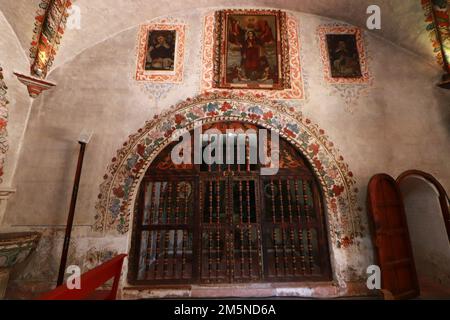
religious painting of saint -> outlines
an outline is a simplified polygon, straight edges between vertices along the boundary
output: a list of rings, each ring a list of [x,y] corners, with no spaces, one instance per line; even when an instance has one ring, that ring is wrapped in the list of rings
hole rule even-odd
[[[174,71],[175,52],[176,30],[150,30],[148,34],[147,51],[145,65],[145,70]]]
[[[327,34],[326,37],[331,73],[331,77],[336,78],[357,78],[362,77],[361,67],[357,44],[357,40],[355,34]]]
[[[159,83],[180,83],[183,81],[184,67],[185,43],[186,25],[182,24],[153,23],[140,26],[138,37],[136,73],[136,80],[141,81]]]
[[[217,40],[216,44],[215,71],[215,87],[222,88],[276,89],[280,90],[290,88],[289,73],[289,53],[286,32],[285,14],[279,11],[267,10],[224,10],[216,13]]]

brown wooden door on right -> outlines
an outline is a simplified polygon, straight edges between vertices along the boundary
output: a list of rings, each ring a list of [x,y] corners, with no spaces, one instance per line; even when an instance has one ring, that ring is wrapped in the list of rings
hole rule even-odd
[[[368,205],[369,217],[371,218],[373,227],[373,240],[377,257],[378,263],[381,269],[382,284],[382,288],[391,292],[395,299],[407,299],[416,297],[420,294],[414,261],[404,207],[402,197],[398,186],[396,182],[391,176],[384,174],[380,174],[375,176],[370,180],[368,188]]]

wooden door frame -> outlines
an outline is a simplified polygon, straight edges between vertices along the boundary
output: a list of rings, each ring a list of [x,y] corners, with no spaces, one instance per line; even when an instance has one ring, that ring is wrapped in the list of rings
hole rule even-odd
[[[439,199],[441,210],[443,217],[448,239],[450,243],[450,221],[449,202],[449,198],[444,188],[441,184],[435,177],[428,173],[418,170],[408,170],[403,173],[398,177],[396,181],[398,185],[406,179],[414,176],[418,176],[423,178],[434,186],[438,191],[439,195]]]

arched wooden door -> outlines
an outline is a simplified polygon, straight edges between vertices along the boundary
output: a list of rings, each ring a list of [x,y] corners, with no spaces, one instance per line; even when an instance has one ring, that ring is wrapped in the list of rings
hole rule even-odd
[[[382,288],[391,292],[395,299],[406,299],[416,297],[420,294],[406,218],[402,197],[396,181],[391,176],[384,174],[380,174],[375,176],[370,180],[368,188],[368,209],[373,228],[373,240],[377,257],[378,263],[381,269],[382,284]]]

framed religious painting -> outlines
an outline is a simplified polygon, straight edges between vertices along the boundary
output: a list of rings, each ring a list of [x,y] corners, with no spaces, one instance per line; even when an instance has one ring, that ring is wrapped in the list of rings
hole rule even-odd
[[[363,83],[368,82],[370,78],[367,65],[367,59],[364,47],[361,31],[359,28],[348,26],[323,26],[319,28],[319,34],[321,50],[321,54],[324,68],[324,75],[327,82],[334,83]]]
[[[185,29],[185,25],[152,24],[141,26],[139,35],[138,54],[137,63],[136,80],[141,81],[164,82],[181,82],[183,77],[183,69]]]
[[[286,14],[280,11],[272,10],[223,10],[215,12],[215,20],[214,83],[214,88],[228,88],[278,90],[290,88],[289,46],[287,36]]]

